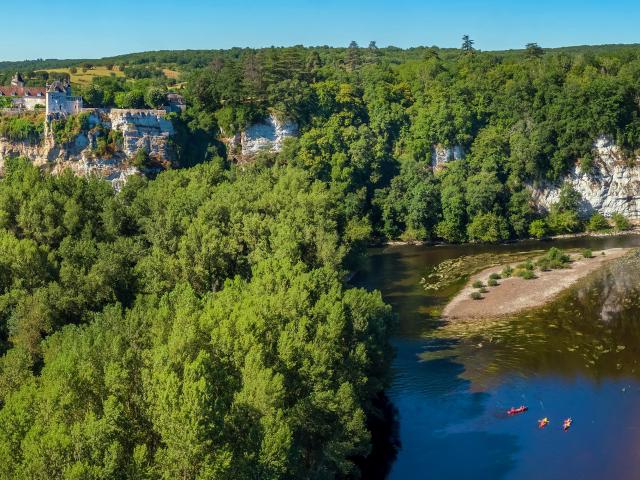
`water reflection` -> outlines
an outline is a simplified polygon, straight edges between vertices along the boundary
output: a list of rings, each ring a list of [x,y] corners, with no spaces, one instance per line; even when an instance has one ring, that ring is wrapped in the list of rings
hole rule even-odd
[[[393,341],[396,351],[393,385],[387,393],[398,412],[400,449],[388,477],[394,479],[433,478],[437,479],[564,478],[630,478],[640,465],[640,416],[632,413],[640,402],[637,360],[640,347],[639,271],[628,266],[614,267],[590,282],[585,282],[545,309],[525,316],[482,325],[482,329],[445,326],[429,314],[443,298],[426,294],[418,283],[427,269],[447,259],[478,253],[500,253],[539,249],[540,243],[498,246],[452,247],[398,247],[372,250],[367,267],[353,280],[357,285],[380,290],[399,316],[398,328]],[[586,248],[597,249],[640,245],[640,237],[584,238],[553,242],[561,248]],[[530,412],[516,418],[505,418],[505,409],[522,403],[529,405]],[[565,435],[558,426],[561,419],[571,414],[576,425]],[[540,416],[549,416],[553,423],[545,432],[536,429],[535,420]]]
[[[640,349],[640,258],[636,255],[613,263],[593,277],[586,279],[546,307],[522,316],[506,319],[452,324],[431,332],[435,338],[456,338],[459,343],[454,353],[463,364],[482,367],[469,366],[464,376],[472,380],[475,388],[489,388],[506,372],[516,371],[523,375],[551,373],[570,378],[579,374],[599,378],[606,376],[615,378],[625,375],[635,375]],[[434,358],[432,353],[423,355],[425,359]]]

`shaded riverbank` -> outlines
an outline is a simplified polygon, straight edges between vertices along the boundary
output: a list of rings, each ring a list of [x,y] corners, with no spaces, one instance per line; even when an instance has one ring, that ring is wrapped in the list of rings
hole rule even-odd
[[[522,243],[526,244],[532,242],[546,242],[558,240],[567,240],[585,238],[594,238],[621,237],[631,235],[640,235],[640,225],[636,221],[629,230],[616,231],[616,230],[593,232],[588,231],[575,233],[555,235],[546,237],[539,239],[532,238],[506,241],[495,245],[509,245]],[[447,246],[457,246],[462,247],[482,244],[467,243],[461,244],[450,243],[443,241],[413,240],[375,240],[370,243],[369,248],[377,248],[407,246],[422,247]]]

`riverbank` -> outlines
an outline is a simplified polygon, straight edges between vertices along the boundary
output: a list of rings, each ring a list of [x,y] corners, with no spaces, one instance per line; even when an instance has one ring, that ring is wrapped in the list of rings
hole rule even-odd
[[[490,287],[481,300],[471,298],[472,293],[478,290],[473,287],[474,282],[480,281],[486,284],[490,274],[501,272],[501,267],[491,267],[471,276],[467,284],[447,305],[441,315],[448,320],[469,320],[513,314],[543,305],[571,286],[579,280],[603,267],[608,262],[621,257],[628,252],[630,248],[612,248],[606,250],[593,252],[594,258],[581,258],[577,255],[572,255],[572,262],[568,268],[546,271],[536,271],[537,278],[527,280],[520,277],[511,277],[499,280],[499,286]]]
[[[533,238],[513,240],[504,242],[502,244],[511,244],[529,241],[538,241],[542,243],[554,240],[591,237],[592,238],[601,238],[622,236],[631,235],[640,235],[640,225],[634,224],[632,229],[620,231],[615,230],[600,232],[583,232],[551,236],[540,239]],[[372,247],[385,247],[408,246],[442,246],[461,245],[442,241],[412,240],[405,241],[401,240],[386,240],[374,241],[367,246]]]

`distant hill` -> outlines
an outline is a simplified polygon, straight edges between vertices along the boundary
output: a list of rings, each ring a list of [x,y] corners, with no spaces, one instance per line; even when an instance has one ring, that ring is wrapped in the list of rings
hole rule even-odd
[[[0,71],[32,71],[68,68],[85,64],[100,66],[112,64],[117,65],[142,65],[146,64],[165,65],[171,65],[183,70],[188,70],[205,66],[218,57],[237,57],[247,51],[258,51],[278,50],[286,48],[302,48],[328,55],[342,53],[346,48],[325,46],[311,47],[293,46],[295,47],[274,47],[261,49],[235,48],[224,50],[164,50],[133,53],[95,59],[42,59],[18,61],[0,61]],[[555,48],[544,48],[546,53],[562,53],[570,55],[593,54],[623,55],[640,49],[640,44],[606,44],[604,45],[591,45],[571,46]],[[458,53],[459,49],[421,46],[404,49],[391,46],[378,49],[390,62],[403,61],[420,58],[426,50],[434,50],[444,57]],[[496,55],[506,59],[519,56],[526,50],[523,49],[514,49],[510,50],[483,51],[483,53]]]

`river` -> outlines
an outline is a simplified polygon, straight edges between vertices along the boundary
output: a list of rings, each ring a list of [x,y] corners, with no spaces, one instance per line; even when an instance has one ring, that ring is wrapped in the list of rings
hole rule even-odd
[[[496,246],[476,245],[423,247],[407,246],[372,249],[361,272],[353,279],[356,285],[380,290],[399,318],[392,342],[396,351],[392,384],[386,393],[397,411],[399,447],[385,474],[388,479],[547,479],[562,478],[587,479],[640,478],[640,339],[640,271],[635,267],[607,269],[588,282],[580,283],[543,311],[492,323],[463,332],[450,329],[430,313],[444,298],[427,294],[419,282],[427,270],[442,261],[464,255],[525,251],[552,247],[601,249],[615,247],[640,246],[640,236],[585,237],[544,242],[528,242]],[[509,418],[505,413],[510,406],[528,405],[529,412]],[[561,430],[562,419],[572,417],[574,424],[568,432]],[[537,419],[548,417],[551,424],[543,430],[537,427]]]

